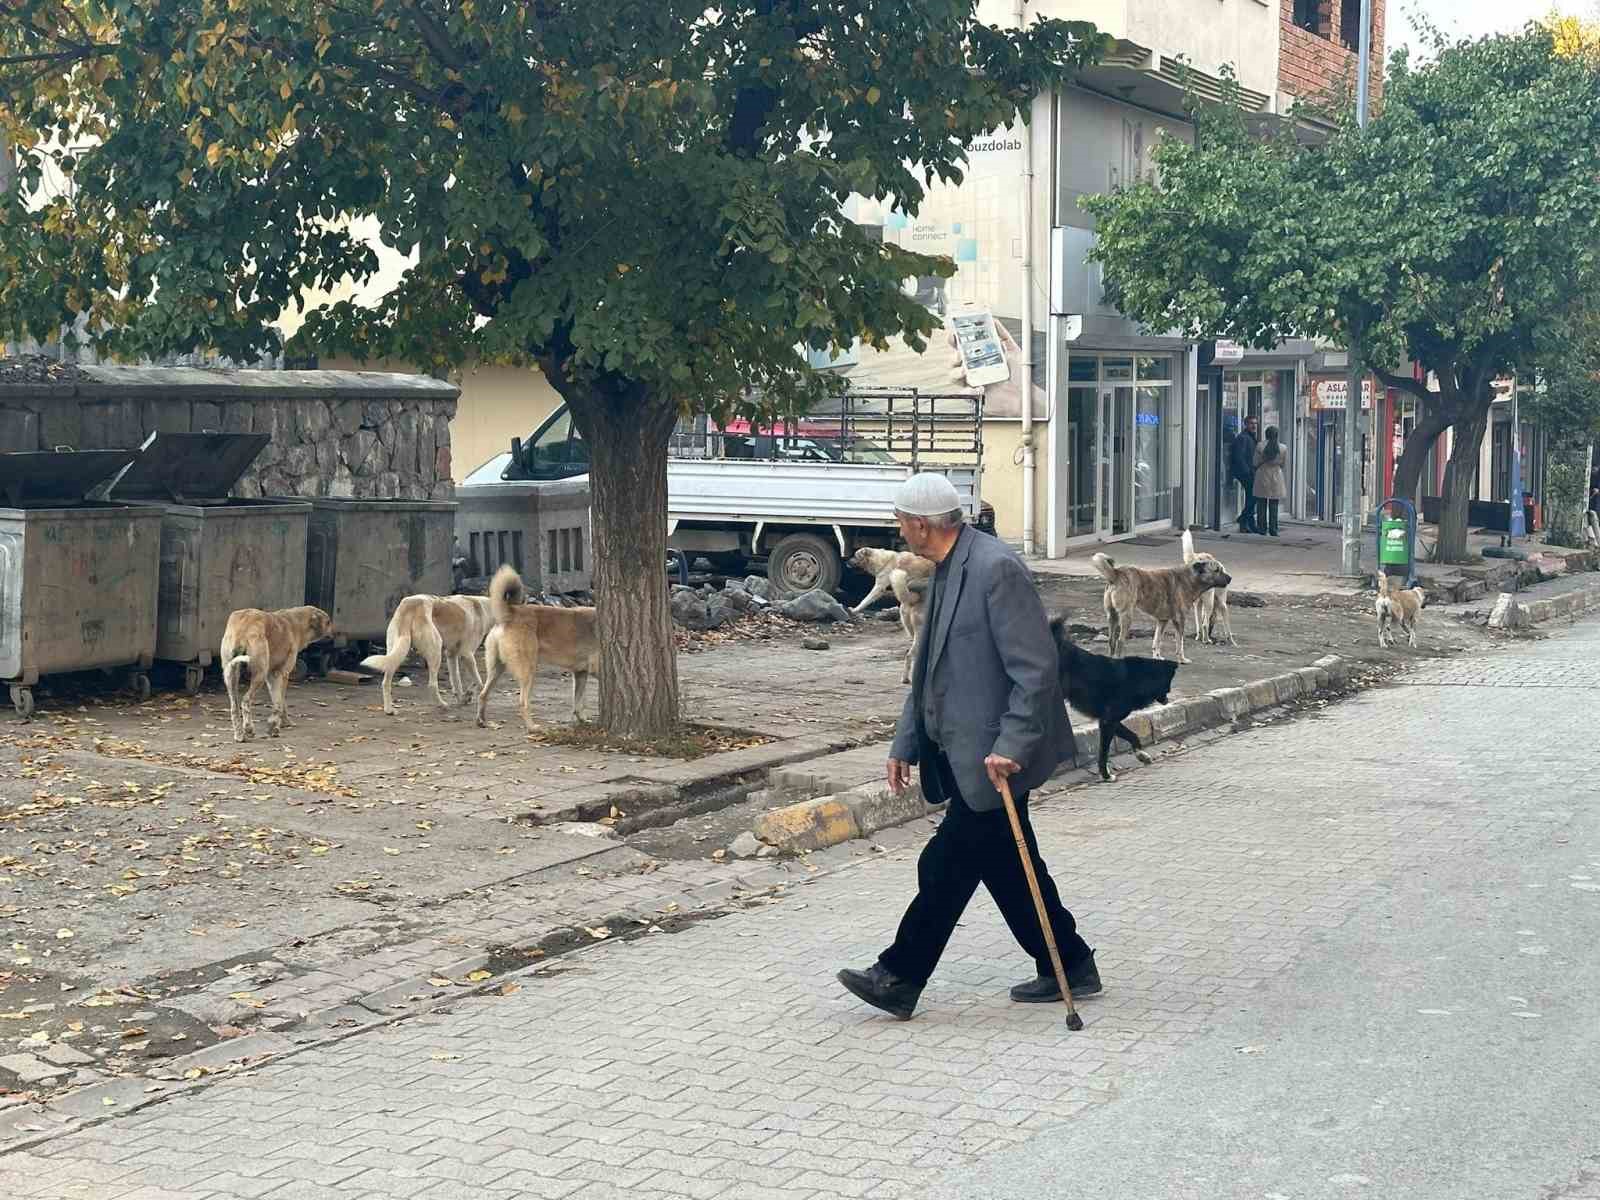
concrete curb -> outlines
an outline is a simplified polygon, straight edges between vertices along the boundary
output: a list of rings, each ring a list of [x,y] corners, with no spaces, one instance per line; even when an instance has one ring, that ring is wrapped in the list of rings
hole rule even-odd
[[[764,813],[751,830],[759,840],[782,851],[801,852],[826,848],[934,813],[938,809],[925,803],[920,787],[914,785],[895,797],[884,783],[872,783],[833,791],[825,780],[816,781],[824,794]],[[1351,664],[1337,656],[1327,656],[1309,666],[1237,687],[1217,689],[1132,715],[1126,722],[1147,747],[1231,723],[1249,715],[1347,686]],[[1098,725],[1073,725],[1080,762],[1094,763],[1099,747]]]

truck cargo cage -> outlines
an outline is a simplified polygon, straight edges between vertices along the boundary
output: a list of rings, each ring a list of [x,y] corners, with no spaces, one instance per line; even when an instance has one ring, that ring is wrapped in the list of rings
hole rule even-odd
[[[964,392],[936,393],[913,389],[857,389],[823,401],[803,416],[782,418],[766,424],[734,419],[720,426],[702,416],[680,423],[669,443],[669,452],[674,458],[853,463],[903,463],[915,470],[956,465],[980,468],[982,449],[982,396]]]

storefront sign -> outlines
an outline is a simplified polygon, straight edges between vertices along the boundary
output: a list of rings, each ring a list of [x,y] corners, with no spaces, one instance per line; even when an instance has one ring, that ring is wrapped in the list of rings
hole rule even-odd
[[[1311,382],[1312,408],[1316,410],[1341,410],[1346,407],[1348,394],[1348,380],[1341,378],[1317,379]],[[1364,410],[1373,408],[1374,387],[1372,379],[1364,379],[1362,389],[1362,406]]]
[[[1218,339],[1215,343],[1215,348],[1213,356],[1213,363],[1217,365],[1227,365],[1236,364],[1242,361],[1244,356],[1244,347],[1235,341],[1223,339]]]

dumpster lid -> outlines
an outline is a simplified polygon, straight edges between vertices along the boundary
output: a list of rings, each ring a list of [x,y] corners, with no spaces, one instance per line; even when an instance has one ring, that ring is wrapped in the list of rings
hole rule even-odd
[[[178,501],[223,500],[271,439],[266,433],[154,433],[149,436],[134,463],[112,488],[117,498]]]
[[[0,496],[5,504],[15,507],[46,504],[73,504],[83,501],[90,492],[133,461],[139,452],[129,449],[0,453]]]

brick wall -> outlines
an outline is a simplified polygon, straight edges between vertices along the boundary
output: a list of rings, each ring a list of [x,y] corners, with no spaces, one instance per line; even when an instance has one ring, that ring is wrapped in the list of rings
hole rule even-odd
[[[1319,0],[1319,32],[1312,33],[1293,23],[1295,0],[1281,0],[1279,89],[1296,97],[1311,98],[1340,87],[1347,76],[1353,88],[1356,70],[1356,55],[1345,48],[1341,39],[1343,0]],[[1372,0],[1373,18],[1369,91],[1370,103],[1377,104],[1381,99],[1385,42],[1387,0]],[[1352,3],[1352,11],[1359,11],[1359,6]]]

